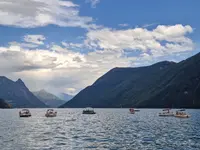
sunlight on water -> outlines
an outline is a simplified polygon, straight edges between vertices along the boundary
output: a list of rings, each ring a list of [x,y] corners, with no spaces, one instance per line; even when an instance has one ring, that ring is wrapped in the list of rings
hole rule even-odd
[[[63,150],[97,149],[102,150],[110,149],[115,150],[120,149],[124,150],[129,149],[154,150],[152,149],[173,150],[177,149],[180,150],[200,150],[200,110],[188,110],[187,112],[193,116],[188,119],[180,119],[172,117],[158,117],[158,113],[162,110],[143,109],[135,114],[129,114],[128,109],[95,109],[97,113],[96,115],[82,115],[82,109],[57,109],[58,115],[56,118],[46,118],[44,115],[47,109],[30,109],[33,117],[27,118],[19,118],[18,114],[19,110],[15,109],[9,110],[0,110],[0,142],[1,150],[45,150],[54,149]]]

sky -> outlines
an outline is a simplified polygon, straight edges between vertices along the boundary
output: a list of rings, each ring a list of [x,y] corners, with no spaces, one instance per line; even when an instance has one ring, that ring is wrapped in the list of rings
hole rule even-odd
[[[0,75],[5,76],[13,80],[22,79],[31,91],[35,91],[43,89],[53,93],[58,93],[63,92],[74,95],[87,86],[91,85],[94,81],[111,69],[115,67],[135,67],[148,65],[165,60],[178,62],[192,56],[200,51],[200,22],[199,18],[200,10],[199,8],[200,4],[200,0],[166,0],[154,0],[150,1],[144,0],[76,0],[69,1],[63,0],[0,0]]]

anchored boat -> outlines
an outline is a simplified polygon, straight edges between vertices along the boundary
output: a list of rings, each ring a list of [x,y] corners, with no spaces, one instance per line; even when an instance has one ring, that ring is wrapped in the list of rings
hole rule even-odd
[[[82,113],[83,114],[96,114],[96,113],[93,108],[89,107],[88,107],[84,109]]]
[[[167,117],[174,116],[174,114],[171,110],[170,112],[170,109],[163,109],[163,112],[159,113],[159,116],[163,117]]]
[[[176,114],[174,116],[178,118],[189,118],[191,116],[187,114],[186,114],[185,110],[181,109],[183,110],[180,110],[176,111]]]
[[[29,110],[27,109],[23,109],[19,112],[19,116],[22,117],[31,117],[31,114]]]
[[[57,116],[57,112],[52,109],[48,109],[45,115],[47,117],[56,117]]]

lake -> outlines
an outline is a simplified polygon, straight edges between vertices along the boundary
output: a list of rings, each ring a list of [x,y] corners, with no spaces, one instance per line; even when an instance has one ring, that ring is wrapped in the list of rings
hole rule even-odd
[[[0,109],[0,150],[49,150],[53,149],[60,150],[81,150],[94,149],[105,150],[132,150],[136,149],[141,150],[200,150],[200,110],[186,110],[192,117],[187,119],[181,119],[173,117],[158,117],[158,114],[162,109],[143,109],[135,114],[129,114],[128,109],[94,109],[98,113],[94,115],[82,115],[82,109],[55,109],[58,113],[57,118],[49,118],[43,117],[47,109],[30,109],[33,117],[27,118],[19,118],[18,113],[20,109],[12,109],[8,110]]]

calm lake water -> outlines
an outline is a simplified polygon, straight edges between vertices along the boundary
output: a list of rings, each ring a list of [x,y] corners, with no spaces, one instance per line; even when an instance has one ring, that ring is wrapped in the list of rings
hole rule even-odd
[[[55,118],[49,118],[43,117],[47,109],[30,109],[32,113],[32,117],[28,118],[19,118],[18,114],[19,110],[17,109],[13,109],[9,110],[0,110],[0,150],[48,150],[52,149],[61,150],[79,150],[83,149],[116,150],[132,150],[136,149],[141,150],[200,150],[200,110],[186,110],[192,117],[188,119],[180,119],[172,117],[158,117],[158,113],[162,110],[158,109],[155,110],[151,109],[143,109],[135,114],[129,114],[128,109],[95,109],[97,113],[96,115],[82,115],[82,109],[56,109],[59,115]]]

